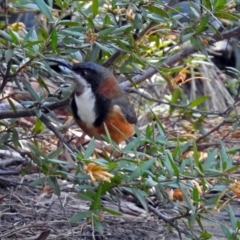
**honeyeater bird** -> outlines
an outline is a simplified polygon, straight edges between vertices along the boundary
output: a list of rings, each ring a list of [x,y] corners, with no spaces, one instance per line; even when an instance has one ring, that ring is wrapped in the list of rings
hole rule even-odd
[[[69,70],[69,74],[72,74],[75,80],[75,83],[71,105],[73,116],[77,125],[83,130],[83,132],[96,139],[103,140],[102,136],[106,134],[106,127],[112,140],[119,144],[135,134],[134,126],[137,122],[137,117],[134,108],[130,103],[126,94],[121,88],[113,74],[109,70],[102,66],[93,62],[74,63],[72,64],[63,60],[51,58],[45,59],[50,62],[54,62],[58,64],[58,66],[66,68]]]

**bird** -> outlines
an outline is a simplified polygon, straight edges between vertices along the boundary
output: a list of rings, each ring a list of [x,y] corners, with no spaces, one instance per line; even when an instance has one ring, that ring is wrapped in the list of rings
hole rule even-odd
[[[56,63],[65,73],[72,74],[75,83],[71,103],[72,114],[77,125],[82,129],[84,133],[98,140],[105,140],[104,135],[106,136],[108,131],[111,139],[116,143],[119,144],[127,140],[135,134],[135,126],[137,122],[137,116],[133,106],[131,105],[126,93],[121,88],[112,72],[106,68],[94,62],[71,63],[62,59],[46,58],[45,61]]]

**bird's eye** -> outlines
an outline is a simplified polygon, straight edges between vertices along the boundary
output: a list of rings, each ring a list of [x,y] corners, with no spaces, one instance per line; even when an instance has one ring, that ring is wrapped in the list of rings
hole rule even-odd
[[[88,71],[87,70],[83,70],[81,73],[82,76],[85,77],[88,75]]]

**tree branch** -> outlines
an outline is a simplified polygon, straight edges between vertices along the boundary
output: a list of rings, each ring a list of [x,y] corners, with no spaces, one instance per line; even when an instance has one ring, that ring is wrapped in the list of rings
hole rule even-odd
[[[165,61],[162,63],[161,63],[159,67],[163,66],[165,67],[169,67],[180,61],[184,58],[185,58],[194,53],[198,51],[197,49],[192,46],[191,47],[187,47],[185,48],[181,51],[171,56]],[[219,34],[215,34],[212,39],[214,43],[218,41],[223,41],[221,40],[229,39],[236,36],[240,35],[240,27],[237,27],[233,29],[232,30],[225,32],[220,35]],[[158,72],[158,69],[154,67],[149,67],[143,74],[139,74],[134,77],[132,79],[135,84],[138,84],[142,82],[146,79],[149,78]],[[131,86],[131,82],[127,81],[122,82],[120,85],[123,89],[127,88]]]
[[[32,108],[34,109],[29,109],[17,111],[8,111],[0,112],[0,119],[13,118],[27,117],[32,116],[36,116],[36,111],[40,109],[39,108]],[[67,98],[59,101],[58,102],[50,103],[44,105],[40,108],[43,112],[46,112],[46,109],[51,110],[53,110],[64,107],[68,105],[70,100],[70,97]]]
[[[53,125],[45,114],[42,114],[42,116],[40,118],[41,121],[45,124],[48,129],[52,131],[59,140],[64,144],[73,152],[74,152],[74,148],[69,144],[57,128]]]

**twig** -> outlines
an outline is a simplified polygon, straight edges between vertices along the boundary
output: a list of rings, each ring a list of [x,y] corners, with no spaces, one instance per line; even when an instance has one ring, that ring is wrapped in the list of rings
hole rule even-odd
[[[11,69],[12,61],[12,60],[11,58],[7,64],[7,68],[5,74],[2,74],[3,79],[2,82],[0,89],[0,92],[2,92],[7,83],[9,78],[10,78],[9,74]]]
[[[166,223],[167,223],[178,231],[179,237],[179,239],[182,239],[181,234],[182,233],[186,235],[190,235],[190,233],[173,223],[174,219],[175,218],[169,218],[162,214],[153,207],[152,206],[148,204],[148,209],[151,211],[157,216],[161,219]]]
[[[148,95],[141,92],[136,89],[132,88],[126,88],[125,91],[129,93],[135,93],[144,98],[150,101],[155,102],[161,104],[163,104],[178,108],[183,109],[190,110],[188,111],[199,113],[206,116],[208,115],[225,116],[228,109],[223,112],[214,111],[208,112],[209,111],[204,111],[187,107],[187,106],[180,105],[168,102],[167,102],[153,98]]]
[[[201,141],[202,140],[207,137],[214,132],[218,130],[224,125],[228,122],[225,120],[222,121],[222,122],[208,132],[202,136],[197,139],[196,142],[197,143]]]
[[[31,224],[17,228],[14,228],[14,229],[6,233],[1,235],[1,238],[8,237],[6,236],[11,235],[23,229],[39,228],[47,228],[51,229],[56,233],[58,232],[55,230],[56,229],[52,227],[47,224]]]
[[[62,135],[58,129],[52,124],[45,114],[42,114],[42,116],[40,118],[41,121],[45,124],[47,128],[51,130],[60,141],[64,144],[72,151],[74,151],[74,149],[66,140]]]
[[[38,108],[32,108],[34,109],[29,109],[17,111],[10,111],[0,112],[0,119],[12,118],[16,118],[25,117],[34,116],[36,115],[36,111],[40,109]],[[60,108],[64,107],[68,105],[70,100],[70,97],[67,98],[59,101],[41,106],[43,107],[39,108],[44,110],[42,111],[46,111],[44,109],[54,110]]]
[[[72,228],[68,218],[64,207],[61,199],[59,195],[57,196],[61,207],[67,222],[68,228],[69,228],[72,235],[73,238],[74,236],[73,229]]]
[[[20,175],[21,174],[21,170],[0,170],[0,176],[13,175]],[[1,182],[1,177],[0,180]]]

